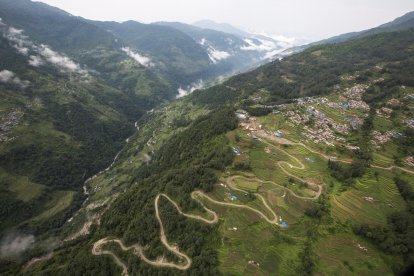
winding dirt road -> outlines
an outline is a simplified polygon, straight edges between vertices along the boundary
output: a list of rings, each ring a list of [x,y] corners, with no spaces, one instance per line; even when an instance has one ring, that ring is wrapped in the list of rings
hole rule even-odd
[[[201,191],[196,191],[192,193],[196,196],[202,197],[213,203],[218,205],[232,207],[246,209],[251,211],[257,214],[268,222],[268,223],[273,224],[279,226],[278,220],[278,216],[276,214],[267,203],[263,197],[259,194],[254,194],[257,196],[261,199],[265,206],[272,214],[273,218],[271,219],[270,219],[264,214],[260,211],[252,207],[246,205],[231,203],[226,202],[218,201],[210,197]],[[243,190],[242,190],[240,191],[247,192]]]
[[[180,207],[166,194],[160,194],[155,198],[154,205],[157,219],[160,226],[160,239],[162,243],[167,249],[178,257],[178,258],[184,262],[178,264],[166,261],[163,257],[153,260],[148,259],[145,255],[143,247],[137,244],[126,246],[121,240],[105,238],[94,243],[92,250],[92,255],[110,255],[114,260],[123,270],[123,275],[128,275],[128,271],[127,267],[113,252],[106,250],[102,250],[102,246],[108,243],[117,243],[123,251],[133,250],[133,253],[146,263],[155,266],[159,267],[174,268],[180,270],[187,270],[192,265],[192,260],[185,254],[180,251],[178,247],[170,244],[166,236],[159,210],[159,201],[161,197],[163,197],[172,203],[179,213],[184,216],[193,219],[201,221],[208,224],[213,224],[218,222],[218,214],[202,205],[206,212],[212,215],[212,219],[207,219],[201,216],[184,213]],[[195,199],[193,192],[192,197]]]
[[[278,139],[276,142],[280,144],[291,145],[298,145],[303,147],[309,151],[322,157],[326,160],[330,160],[343,163],[350,164],[352,163],[352,159],[338,159],[338,158],[334,156],[330,156],[315,150],[302,143],[299,143],[291,141],[287,139],[283,138],[284,139]],[[370,164],[372,165],[369,165],[373,168],[374,168],[391,171],[391,170],[396,169],[406,172],[410,174],[414,174],[414,171],[401,167],[394,165],[392,165],[388,167],[384,167],[377,165]],[[268,142],[269,141],[263,140],[267,138],[258,134],[259,137],[263,139],[262,143],[263,142],[274,147],[275,147],[273,144]]]
[[[291,190],[281,185],[271,181],[263,181],[259,179],[258,180],[263,183],[270,183],[277,186],[282,187],[289,191],[292,195],[298,198],[305,199],[310,199],[315,200],[319,198],[321,194],[323,189],[322,185],[312,183],[292,174],[283,167],[282,165],[286,165],[292,168],[303,170],[305,169],[305,165],[296,157],[292,155],[286,151],[282,149],[277,147],[273,144],[265,140],[262,140],[262,142],[280,151],[281,151],[295,161],[298,165],[299,166],[292,165],[292,164],[285,161],[278,161],[277,163],[281,170],[287,175],[303,183],[310,183],[317,186],[318,187],[318,191],[316,193],[314,197],[305,197],[297,195]],[[287,144],[294,145],[301,145],[308,149],[304,144],[300,143],[295,143],[291,142]]]
[[[170,244],[168,241],[159,211],[159,202],[161,197],[163,197],[172,203],[173,205],[180,214],[188,218],[198,220],[208,224],[214,224],[218,222],[219,218],[217,213],[207,208],[198,198],[204,198],[215,204],[225,206],[246,209],[252,211],[271,224],[279,226],[278,217],[261,195],[257,194],[257,195],[262,201],[264,205],[272,214],[273,218],[269,218],[262,212],[249,206],[218,201],[213,199],[201,191],[194,191],[191,195],[192,198],[200,203],[206,211],[213,218],[209,219],[198,215],[184,213],[174,200],[173,200],[167,195],[162,193],[157,195],[154,202],[154,205],[156,213],[156,218],[160,226],[160,239],[163,245],[171,252],[179,258],[182,262],[177,264],[175,263],[166,261],[162,256],[156,260],[151,260],[146,257],[142,246],[137,244],[127,246],[119,239],[114,239],[104,238],[94,243],[92,250],[92,255],[108,255],[112,257],[118,266],[119,265],[123,270],[123,275],[129,275],[126,264],[115,254],[108,250],[103,250],[102,246],[108,243],[117,243],[123,251],[128,251],[133,250],[133,253],[146,263],[158,267],[172,268],[180,270],[186,270],[191,267],[192,261],[190,257],[184,253],[180,251],[178,247]],[[238,190],[245,192],[247,191],[236,188]]]
[[[234,190],[239,190],[245,192],[245,191],[239,189],[234,186],[235,184],[231,182],[236,179],[243,179],[247,181],[255,181],[263,184],[268,183],[281,188],[288,192],[293,196],[299,199],[308,200],[317,200],[320,196],[322,192],[322,187],[323,186],[319,185],[319,189],[313,197],[309,197],[297,195],[295,192],[288,188],[275,182],[271,181],[265,181],[258,178],[247,178],[243,176],[238,175],[236,176],[232,176],[228,178],[227,178],[226,182],[229,187]]]
[[[161,197],[165,198],[175,207],[179,214],[191,219],[195,219],[208,224],[214,224],[218,222],[219,218],[216,212],[207,208],[199,198],[203,198],[216,205],[245,209],[253,212],[270,224],[280,226],[278,216],[272,209],[262,195],[258,193],[253,193],[260,199],[267,210],[272,214],[271,218],[262,212],[252,207],[246,205],[220,201],[214,199],[201,191],[194,191],[191,195],[192,198],[200,203],[204,209],[211,217],[210,219],[197,215],[184,213],[177,203],[167,195],[162,193],[157,195],[154,201],[154,205],[156,213],[156,218],[160,226],[160,240],[167,250],[171,252],[178,257],[181,261],[177,263],[170,262],[161,257],[155,260],[150,260],[145,256],[144,249],[141,245],[135,244],[128,247],[121,240],[105,238],[94,243],[92,250],[93,255],[110,255],[114,260],[123,270],[123,275],[128,275],[128,269],[124,262],[115,254],[108,250],[103,250],[102,246],[108,243],[117,243],[123,252],[133,250],[133,253],[146,263],[158,267],[172,268],[184,271],[190,268],[192,264],[191,258],[187,255],[179,250],[178,246],[171,245],[168,241],[159,211],[159,202]],[[251,179],[241,176],[232,176],[227,178],[226,182],[230,189],[244,192],[248,192],[236,186],[233,182],[235,179],[240,178],[261,183],[268,183],[282,188],[288,192],[294,197],[306,200],[315,200],[319,198],[323,190],[322,185],[317,184],[318,190],[313,197],[298,196],[294,191],[272,181],[266,181],[256,178]],[[286,166],[300,170],[304,170],[305,166],[299,159],[286,151],[263,139],[262,142],[282,152],[291,158],[297,164],[295,165],[285,161],[278,161],[277,164],[284,173],[289,176],[304,183],[310,183],[300,177],[292,174],[283,167]],[[279,144],[299,145],[305,148],[309,151],[322,157],[327,160],[333,160],[344,163],[352,163],[352,160],[344,159],[340,159],[321,153],[310,148],[306,145],[302,143],[296,143],[285,139],[285,141],[281,141]],[[371,167],[387,170],[398,169],[414,175],[414,171],[395,166],[391,166],[387,168],[375,165],[371,165]]]

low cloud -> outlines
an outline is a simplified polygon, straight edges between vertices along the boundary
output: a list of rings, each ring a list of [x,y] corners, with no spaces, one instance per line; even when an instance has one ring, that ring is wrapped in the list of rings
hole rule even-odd
[[[37,51],[45,60],[61,69],[62,70],[66,72],[74,73],[76,72],[82,74],[87,74],[87,71],[82,69],[79,64],[76,63],[69,58],[59,53],[54,51],[47,46],[42,44],[42,45],[35,47]]]
[[[145,153],[144,156],[144,162],[148,165],[151,160],[152,160],[151,156]]]
[[[11,80],[12,80],[15,75],[14,73],[8,70],[3,70],[1,71],[0,72],[0,82],[7,83]]]
[[[277,46],[275,42],[269,40],[255,39],[254,40],[250,39],[244,39],[244,41],[247,45],[241,47],[241,50],[250,51],[257,51],[261,52],[270,51],[274,50]]]
[[[266,33],[268,32],[261,31],[259,32],[255,31],[251,31],[252,34],[260,36],[267,37],[272,39],[276,42],[278,46],[285,49],[290,48],[296,46],[303,45],[311,42],[312,41],[308,39],[303,37],[290,37],[278,34]]]
[[[202,38],[198,43],[203,46],[206,50],[211,62],[215,64],[222,60],[226,59],[232,56],[232,54],[227,52],[218,50],[213,47],[209,41],[208,41],[204,38]],[[231,42],[228,43],[232,43],[232,40]]]
[[[220,51],[213,48],[214,47],[209,47],[208,52],[209,57],[211,61],[215,64],[222,60],[226,59],[232,56],[231,55],[230,53],[224,51]]]
[[[176,97],[177,99],[188,95],[195,91],[196,90],[203,88],[204,84],[204,82],[203,80],[199,80],[199,81],[192,84],[184,88],[183,88],[180,86],[177,91],[178,91],[178,95]]]
[[[121,50],[127,54],[128,56],[132,58],[140,64],[146,67],[153,66],[153,63],[152,63],[150,58],[143,56],[138,53],[134,52],[131,48],[127,47],[123,47]]]
[[[23,32],[23,30],[14,28],[15,27],[9,27],[9,33],[13,35],[21,35]]]
[[[28,61],[30,65],[35,67],[39,67],[45,64],[44,60],[41,57],[37,56],[31,55],[29,61]]]
[[[0,71],[0,82],[3,83],[7,83],[16,85],[23,89],[27,88],[30,84],[30,82],[26,80],[22,80],[18,77],[16,75],[14,72],[7,70],[4,70]]]
[[[31,247],[35,241],[35,237],[32,235],[9,234],[2,239],[0,247],[0,255],[2,258],[9,257],[17,257]]]
[[[23,30],[17,29],[13,27],[8,27],[4,24],[0,24],[3,28],[3,37],[4,37],[9,40],[11,44],[20,54],[24,55],[28,55],[30,49],[28,49],[32,46],[31,42],[27,40],[27,36],[23,35]]]
[[[77,73],[83,75],[88,76],[88,71],[81,68],[81,66],[66,56],[53,50],[52,50],[50,46],[44,44],[38,45],[31,41],[28,36],[24,35],[24,30],[17,29],[13,27],[0,23],[0,29],[3,33],[3,37],[7,39],[12,47],[16,49],[18,53],[27,56],[31,53],[35,53],[29,56],[28,63],[32,66],[39,67],[48,63],[53,65],[58,68],[62,71],[68,73]]]

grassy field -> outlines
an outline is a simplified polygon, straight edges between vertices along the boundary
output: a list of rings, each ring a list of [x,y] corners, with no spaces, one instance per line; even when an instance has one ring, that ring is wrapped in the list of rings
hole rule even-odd
[[[331,201],[333,209],[332,215],[342,221],[348,220],[361,223],[382,224],[386,223],[386,216],[394,211],[404,208],[405,204],[392,178],[392,174],[387,172],[379,171],[378,180],[374,175],[374,170],[369,170],[369,172],[360,179],[357,180],[355,187],[344,192],[333,196]]]
[[[385,261],[381,253],[379,253],[375,246],[352,234],[346,233],[342,233],[340,234],[332,234],[319,239],[318,243],[315,246],[316,255],[318,256],[319,261],[316,275],[394,275]]]
[[[262,117],[258,117],[257,119],[259,124],[262,124],[265,129],[272,131],[281,130],[283,134],[283,138],[284,137],[291,140],[295,142],[299,142],[302,138],[300,134],[303,128],[294,126],[294,125],[286,120],[283,115],[279,114],[270,114],[270,115]]]
[[[261,184],[253,180],[248,180],[241,178],[237,178],[233,180],[235,181],[234,182],[238,188],[251,192],[257,192]]]
[[[220,229],[222,236],[222,245],[219,250],[220,269],[224,275],[295,275],[295,267],[296,257],[301,247],[302,242],[290,237],[290,233],[282,232],[275,227],[263,222],[255,220],[249,212],[242,212],[237,209],[228,208],[220,214],[225,217]],[[259,264],[249,264],[249,261],[253,261]]]
[[[394,160],[388,156],[384,155],[384,151],[380,152],[376,151],[378,152],[373,152],[373,163],[377,165],[385,167],[390,167],[388,166],[394,165]]]
[[[44,211],[30,220],[34,222],[42,220],[46,220],[63,211],[70,206],[73,199],[75,192],[69,191],[55,191],[57,192],[53,192],[51,196],[52,198],[50,201],[46,202],[43,209],[46,211]]]
[[[269,189],[267,192],[267,199],[269,203],[273,208],[278,215],[282,217],[282,219],[288,223],[289,225],[296,224],[301,221],[301,218],[303,218],[305,210],[311,205],[310,201],[300,199],[294,196],[288,191],[280,187],[275,187],[274,185],[266,184],[269,185]]]
[[[0,178],[4,183],[8,183],[7,188],[10,191],[16,194],[16,198],[25,202],[29,202],[34,199],[38,197],[44,188],[44,186],[42,185],[31,182],[28,177],[24,176],[19,176],[10,174],[1,169],[0,172]]]

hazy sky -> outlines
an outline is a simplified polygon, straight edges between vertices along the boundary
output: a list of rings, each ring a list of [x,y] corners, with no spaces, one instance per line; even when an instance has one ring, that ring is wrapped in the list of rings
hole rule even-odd
[[[41,1],[61,8],[75,15],[81,16],[89,19],[104,20],[125,21],[130,19],[146,23],[161,21],[176,21],[191,23],[203,19],[209,19],[219,22],[226,22],[246,29],[290,36],[300,36],[312,39],[318,39],[352,31],[357,31],[373,27],[392,20],[410,11],[414,11],[414,0],[268,0],[41,0]]]

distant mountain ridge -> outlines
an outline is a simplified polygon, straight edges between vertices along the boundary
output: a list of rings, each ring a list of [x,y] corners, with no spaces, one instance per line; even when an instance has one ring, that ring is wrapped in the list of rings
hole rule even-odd
[[[327,44],[333,44],[347,41],[352,39],[366,37],[375,34],[389,32],[400,31],[404,31],[409,29],[414,28],[414,10],[392,21],[370,29],[357,32],[352,32],[343,34],[311,43],[305,45],[297,46],[293,47],[275,55],[270,59],[277,59],[285,57],[302,51],[313,46]]]
[[[205,29],[209,29],[223,32],[228,33],[242,37],[245,37],[250,35],[249,33],[231,25],[232,24],[224,23],[218,23],[211,20],[201,20],[191,24],[197,27]]]
[[[357,32],[353,32],[344,34],[323,40],[316,42],[311,45],[319,44],[336,43],[348,40],[353,38],[362,37],[368,36],[374,34],[386,32],[401,31],[409,29],[414,27],[414,11],[406,14],[400,17],[399,17],[392,21],[370,29]]]
[[[248,48],[253,49],[259,49],[266,53],[261,56],[262,62],[263,63],[273,59],[274,56],[278,56],[280,54],[285,50],[287,50],[295,45],[301,45],[301,40],[292,39],[287,39],[283,37],[279,38],[276,36],[270,35],[263,33],[254,33],[242,30],[230,24],[226,23],[218,23],[211,20],[202,20],[191,24],[194,26],[207,30],[213,30],[221,32],[229,33],[239,37],[249,44]],[[292,40],[292,42],[287,42],[287,40]],[[272,44],[277,46],[271,47]]]

